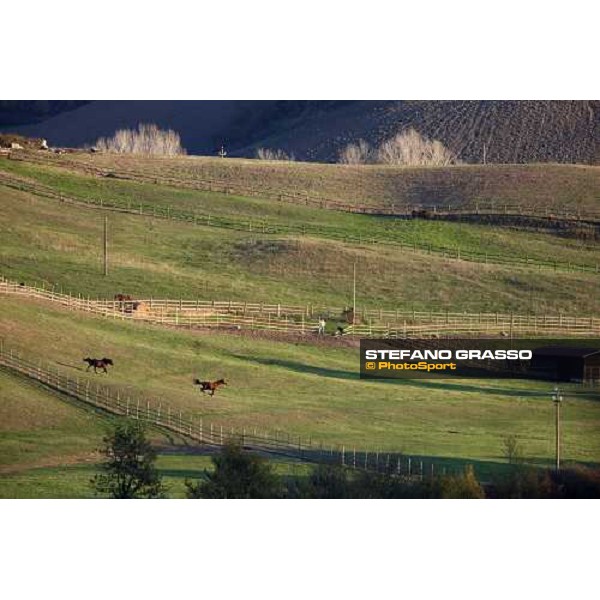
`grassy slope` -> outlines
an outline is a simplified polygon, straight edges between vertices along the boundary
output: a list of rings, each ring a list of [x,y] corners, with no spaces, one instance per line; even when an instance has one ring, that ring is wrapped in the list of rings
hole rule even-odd
[[[108,419],[92,414],[64,401],[59,395],[51,393],[32,383],[28,384],[4,371],[0,371],[0,381],[2,390],[0,408],[0,437],[1,441],[0,462],[0,470],[25,468],[85,462],[95,459],[95,450],[102,435],[104,426],[108,424]]]
[[[216,335],[204,336],[89,318],[31,303],[2,298],[1,336],[40,358],[54,357],[77,370],[87,352],[112,354],[118,365],[107,381],[156,398],[169,399],[174,405],[209,420],[240,426],[277,428],[332,443],[356,444],[358,448],[401,450],[413,454],[495,462],[501,455],[504,435],[517,433],[529,458],[548,461],[552,454],[552,414],[545,386],[512,382],[469,382],[465,384],[360,382],[356,378],[355,351]],[[390,249],[381,252],[319,238],[298,239],[200,227],[131,216],[111,216],[111,274],[105,279],[100,276],[101,213],[70,207],[2,188],[2,269],[8,276],[29,281],[46,280],[85,294],[109,296],[120,290],[140,296],[172,296],[324,303],[340,306],[349,303],[351,263],[358,260],[359,304],[370,306],[460,307],[465,310],[538,310],[597,313],[600,288],[596,277],[465,263]],[[115,198],[124,203],[142,201],[235,217],[313,223],[366,236],[375,231],[403,240],[427,240],[431,243],[502,251],[595,264],[597,252],[563,239],[448,223],[406,222],[394,227],[387,221],[243,198],[73,175],[64,171],[4,162],[0,164],[74,195]],[[74,454],[89,452],[85,435],[64,445],[42,424],[37,455],[37,434],[7,433],[8,461],[17,465],[15,438],[27,439],[32,461],[26,470],[3,479],[5,494],[42,496],[86,494],[91,466],[43,467],[46,456],[60,464]],[[600,420],[597,401],[570,393],[565,408],[565,456],[569,460],[599,461]],[[340,171],[343,182],[325,165],[317,178],[319,167],[252,164],[260,180],[271,168],[290,183],[292,170],[299,168],[295,182],[336,190],[361,190],[368,170]],[[561,201],[593,203],[597,200],[596,171],[571,167],[539,167]],[[189,383],[192,375],[224,375],[234,383],[214,402],[200,399]],[[523,199],[545,201],[539,178],[525,185],[516,171],[497,167],[508,189],[521,189]],[[160,459],[179,495],[182,491],[180,475],[206,459],[166,456]],[[238,161],[208,164],[210,168],[238,168]],[[392,197],[375,186],[383,201]],[[189,158],[193,169],[201,163]],[[381,172],[376,181],[388,181]]]
[[[227,217],[244,229],[254,223],[254,233],[260,232],[262,224],[306,226],[308,232],[321,238],[338,240],[343,236],[368,240],[373,238],[412,244],[417,242],[437,248],[481,253],[483,261],[485,253],[545,259],[551,256],[557,261],[596,265],[599,259],[597,244],[588,245],[576,240],[560,239],[558,245],[555,238],[545,234],[532,234],[469,224],[393,219],[344,213],[262,199],[235,196],[81,175],[68,170],[13,161],[3,161],[0,166],[6,172],[29,177],[71,197],[98,202],[109,199],[112,204],[137,209],[141,202],[145,207],[168,208],[188,213]]]
[[[141,297],[174,297],[324,304],[341,307],[351,300],[352,262],[357,261],[358,305],[411,308],[478,310],[597,313],[600,284],[598,276],[449,260],[440,256],[389,247],[358,246],[319,238],[262,235],[122,214],[110,214],[110,273],[108,278],[101,277],[101,247],[103,215],[96,210],[65,205],[7,188],[0,188],[3,204],[0,225],[3,230],[1,256],[3,274],[15,279],[53,284],[83,295],[111,297],[121,291]],[[400,224],[412,236],[469,248],[501,248],[510,252],[574,262],[598,263],[598,250],[582,248],[576,241],[558,240],[550,236],[495,230],[481,226],[410,221]],[[251,210],[252,201],[227,197],[221,199],[224,211]],[[351,222],[348,229],[370,231],[360,216],[340,215]],[[116,187],[133,185],[139,194],[157,194],[156,187],[112,182]],[[189,202],[203,203],[203,195],[197,193]],[[332,212],[303,209],[312,215],[317,211],[331,218]],[[80,186],[81,180],[66,178]],[[263,203],[275,210],[273,203]]]
[[[501,460],[504,437],[513,433],[521,439],[526,456],[533,460],[549,461],[553,452],[553,412],[547,385],[532,382],[498,381],[432,382],[366,382],[358,379],[356,350],[347,348],[324,348],[305,343],[282,342],[230,335],[206,335],[110,321],[69,312],[36,303],[1,299],[0,336],[29,354],[45,359],[74,375],[129,389],[132,395],[144,394],[212,423],[238,427],[276,429],[331,444],[345,444],[347,448],[402,451],[409,454],[486,461]],[[564,412],[564,454],[566,459],[597,462],[600,455],[600,405],[597,398],[569,389]],[[225,377],[231,385],[211,400],[200,396],[190,383],[193,376]],[[109,377],[83,373],[81,358],[89,353],[112,356],[116,364]]]
[[[600,206],[600,167],[549,164],[529,165],[464,165],[456,167],[418,168],[383,166],[351,166],[310,163],[265,162],[255,160],[233,159],[223,160],[209,157],[153,158],[85,154],[51,158],[53,163],[76,162],[112,170],[117,173],[124,171],[140,172],[153,177],[173,177],[193,182],[198,179],[213,179],[248,186],[258,191],[304,193],[332,199],[383,206],[406,203],[421,203],[446,205],[476,200],[493,200],[499,203],[520,203],[537,206],[570,206],[574,208],[598,210]]]
[[[97,471],[100,458],[97,449],[101,444],[101,439],[116,418],[83,407],[62,396],[25,379],[0,370],[1,403],[0,408],[0,498],[89,498],[95,496],[89,482]],[[203,470],[212,468],[210,455],[197,454],[191,449],[179,444],[175,445],[177,441],[154,430],[148,430],[148,436],[159,449],[157,466],[167,487],[167,496],[172,498],[185,497],[185,479],[197,479]],[[308,467],[293,462],[277,461],[274,466],[279,474],[304,474]]]
[[[103,436],[115,418],[83,407],[30,381],[0,369],[0,498],[77,498],[94,497],[89,482],[96,472],[100,458],[97,452]],[[210,456],[191,453],[182,445],[173,445],[177,441],[151,429],[148,436],[160,448],[157,464],[167,486],[169,497],[183,497],[185,491],[184,480],[197,478],[202,470],[211,468]],[[278,462],[276,469],[283,473],[303,472],[304,466]]]

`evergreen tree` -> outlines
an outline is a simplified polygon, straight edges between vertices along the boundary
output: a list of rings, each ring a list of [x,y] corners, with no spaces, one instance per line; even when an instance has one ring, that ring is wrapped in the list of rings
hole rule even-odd
[[[146,438],[145,430],[142,424],[137,421],[124,420],[118,423],[112,432],[103,438],[104,446],[100,451],[106,459],[101,466],[102,472],[94,477],[91,483],[97,493],[103,495],[107,495],[111,498],[125,499],[136,498],[157,498],[164,497],[165,490],[160,476],[155,466],[156,453]]]

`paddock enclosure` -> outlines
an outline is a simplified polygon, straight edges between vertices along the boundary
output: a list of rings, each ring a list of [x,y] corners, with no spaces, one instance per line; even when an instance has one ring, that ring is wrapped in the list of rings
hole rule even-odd
[[[95,419],[134,418],[146,422],[163,445],[170,436],[190,452],[211,452],[233,437],[250,449],[294,463],[327,462],[416,479],[473,465],[482,477],[504,467],[503,444],[508,436],[517,436],[529,464],[545,467],[553,461],[553,407],[546,383],[484,380],[465,382],[359,381],[357,344],[361,337],[409,338],[428,337],[600,337],[599,168],[546,165],[466,166],[428,170],[269,163],[189,158],[159,159],[80,153],[57,155],[18,151],[0,160],[0,195],[8,209],[1,226],[6,233],[0,253],[0,369],[15,381],[37,386]],[[597,464],[600,453],[600,406],[597,388],[570,384],[565,388],[564,457],[574,463]],[[84,371],[83,356],[114,358],[108,375]],[[194,379],[228,382],[213,398],[198,391]],[[31,432],[22,424],[5,447],[29,448]],[[102,271],[102,221],[108,218],[108,275]],[[326,342],[316,335],[320,318],[327,320]]]

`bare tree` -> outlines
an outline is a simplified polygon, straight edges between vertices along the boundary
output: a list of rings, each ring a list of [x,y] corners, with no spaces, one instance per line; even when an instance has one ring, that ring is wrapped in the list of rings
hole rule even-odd
[[[377,151],[377,163],[411,166],[443,166],[459,163],[456,155],[437,140],[430,140],[420,134],[414,129],[410,128],[381,143]]]
[[[99,138],[95,145],[98,150],[107,152],[173,156],[185,154],[185,150],[181,145],[181,140],[179,134],[172,130],[161,130],[156,124],[139,124],[137,130],[127,129],[117,130],[111,138]]]
[[[349,144],[339,152],[338,159],[339,163],[351,165],[362,164],[366,164],[372,161],[373,155],[373,151],[367,142],[360,138],[357,143],[351,143]]]
[[[459,164],[460,162],[455,154],[447,148],[438,140],[434,140],[430,143],[429,158],[430,164],[441,166],[445,166],[453,164]]]
[[[503,441],[504,449],[504,454],[509,464],[514,465],[522,464],[524,460],[522,451],[521,446],[516,436],[512,435],[506,436]]]
[[[260,160],[283,161],[295,161],[294,153],[288,155],[284,150],[278,149],[258,148],[256,152],[256,158]]]

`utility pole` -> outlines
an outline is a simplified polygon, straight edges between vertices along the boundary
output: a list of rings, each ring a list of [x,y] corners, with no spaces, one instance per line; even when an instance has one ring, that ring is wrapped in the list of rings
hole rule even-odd
[[[560,469],[560,405],[563,400],[563,396],[558,386],[553,389],[552,398],[555,405],[555,466],[557,473]]]
[[[484,166],[486,164],[487,156],[487,147],[485,141],[483,144],[483,162]]]
[[[104,218],[103,245],[104,267],[104,276],[108,276],[108,219],[106,215]]]
[[[355,322],[356,318],[356,259],[353,264],[353,323]]]

